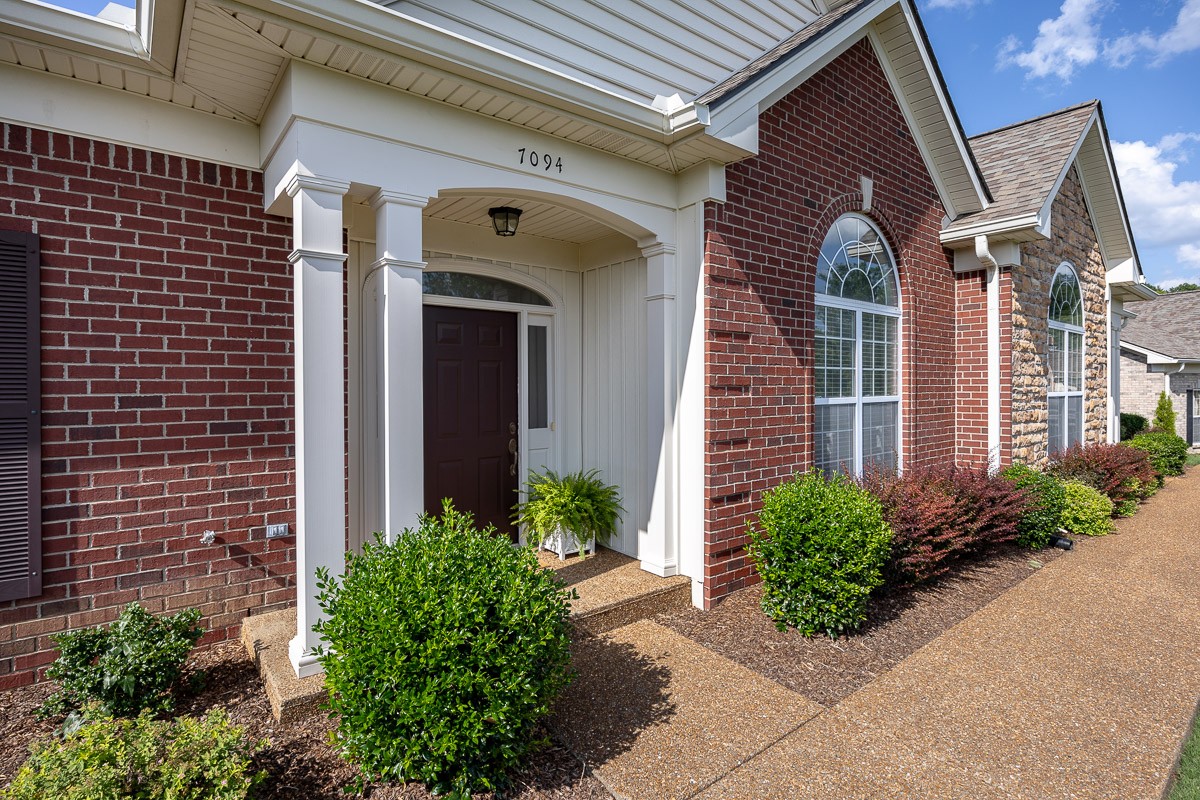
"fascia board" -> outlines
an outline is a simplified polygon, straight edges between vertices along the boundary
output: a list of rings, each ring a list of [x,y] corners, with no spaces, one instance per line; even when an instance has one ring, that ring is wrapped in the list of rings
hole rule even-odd
[[[1097,118],[1095,109],[1084,126],[1054,183],[1037,215],[1043,220],[1043,228],[1038,229],[1041,234],[1049,238],[1051,234],[1051,214],[1053,204],[1071,167],[1074,165],[1083,145],[1096,122]],[[1090,203],[1087,203],[1089,216],[1094,220]],[[1085,203],[1087,200],[1087,193],[1085,189]]]
[[[638,102],[406,15],[390,8],[359,0],[244,0],[221,3],[225,7],[273,16],[304,24],[313,35],[335,35],[481,83],[624,131],[665,142],[670,128],[667,115],[646,103]]]
[[[916,17],[910,0],[905,0],[900,6],[921,56],[924,69],[937,96],[940,107],[950,129],[960,156],[964,161],[981,208],[986,208],[989,204],[989,194],[983,183],[980,172],[965,138],[957,117],[941,79],[935,79],[940,73],[926,44],[925,36],[915,34],[922,29]]]
[[[1126,246],[1132,255],[1131,260],[1138,276],[1143,274],[1136,255],[1136,249],[1129,225],[1122,194],[1119,190],[1119,184],[1107,139],[1099,112],[1095,112],[1081,143],[1094,131],[1100,142],[1099,148],[1103,155],[1103,165],[1108,178],[1106,189],[1111,191],[1120,210],[1121,224],[1120,235],[1124,237]],[[1089,214],[1095,226],[1095,216],[1092,211],[1091,190],[1087,184],[1083,169],[1079,169],[1080,179],[1084,186],[1084,194]],[[1096,227],[1103,258],[1106,265],[1111,261],[1105,241],[1107,237]],[[1087,158],[1088,152],[1080,149],[1080,158]]]
[[[1152,300],[1158,297],[1158,293],[1145,284],[1129,281],[1119,281],[1108,284],[1114,298],[1126,302],[1146,300]]]
[[[1181,359],[1174,358],[1166,354],[1122,340],[1120,342],[1121,348],[1130,350],[1146,357],[1147,359],[1147,364],[1162,365],[1175,365],[1181,363]]]
[[[45,4],[36,0],[0,0],[0,33],[51,46],[68,47],[74,51],[109,58],[119,63],[144,65],[150,62],[149,54],[137,29],[106,20]]]
[[[943,230],[940,235],[941,243],[945,246],[953,248],[956,244],[964,246],[968,243],[973,244],[976,236],[981,235],[995,236],[1032,230],[1039,232],[1043,222],[1037,214],[1029,214],[975,224],[956,228],[952,231]]]

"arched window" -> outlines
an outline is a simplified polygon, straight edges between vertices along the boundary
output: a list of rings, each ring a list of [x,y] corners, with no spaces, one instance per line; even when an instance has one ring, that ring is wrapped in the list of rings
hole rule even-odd
[[[899,286],[893,257],[877,229],[864,217],[851,214],[837,219],[822,244],[817,268],[815,322],[815,465],[827,474],[842,471],[857,474],[868,464],[891,470],[899,467]]]
[[[1084,393],[1084,337],[1082,295],[1076,271],[1068,263],[1063,263],[1055,273],[1050,290],[1048,321],[1048,358],[1050,367],[1048,445],[1050,456],[1083,441]]]

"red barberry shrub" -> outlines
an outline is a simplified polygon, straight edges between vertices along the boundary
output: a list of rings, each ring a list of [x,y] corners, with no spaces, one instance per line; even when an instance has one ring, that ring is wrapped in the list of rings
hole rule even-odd
[[[866,470],[859,483],[881,501],[886,519],[893,531],[892,555],[885,571],[886,581],[893,586],[915,585],[942,575],[957,561],[982,553],[998,545],[1016,540],[1020,522],[1028,503],[1026,492],[1000,477],[989,475],[986,469],[943,465],[908,470],[900,474],[873,469]]]
[[[1092,487],[1104,494],[1113,502],[1116,516],[1130,516],[1140,501],[1150,496],[1157,487],[1157,475],[1146,452],[1120,444],[1091,444],[1085,446],[1075,445],[1053,458],[1046,470],[1062,480],[1073,480]]]

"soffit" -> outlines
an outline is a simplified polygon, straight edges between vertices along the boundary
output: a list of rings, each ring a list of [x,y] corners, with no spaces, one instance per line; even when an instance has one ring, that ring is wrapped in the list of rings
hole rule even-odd
[[[522,209],[518,236],[533,236],[579,244],[589,243],[613,235],[613,229],[579,213],[556,205],[514,197],[447,196],[434,199],[425,208],[424,217],[472,225],[491,229],[492,225],[488,212],[488,208],[504,206],[516,207]]]

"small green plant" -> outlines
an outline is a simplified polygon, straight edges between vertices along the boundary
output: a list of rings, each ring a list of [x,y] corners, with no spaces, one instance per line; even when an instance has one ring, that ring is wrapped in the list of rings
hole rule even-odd
[[[763,581],[762,607],[781,630],[790,625],[808,637],[820,633],[835,637],[858,628],[866,619],[866,603],[872,590],[882,584],[882,569],[889,556],[892,535],[878,500],[843,476],[837,475],[827,479],[815,471],[798,476],[764,493],[762,508],[755,523],[748,524],[749,552]]]
[[[337,718],[336,743],[343,756],[361,766],[365,779],[420,781],[435,793],[452,792],[459,796],[503,787],[507,772],[538,744],[535,729],[569,679],[569,599],[550,572],[540,568],[532,548],[514,548],[491,529],[475,530],[471,516],[455,511],[447,500],[441,517],[422,516],[417,530],[406,530],[390,545],[378,535],[359,555],[348,554],[345,575],[334,580],[325,569],[317,571],[318,601],[328,618],[314,626],[324,641],[317,651],[325,673],[329,707]]]
[[[132,719],[114,719],[97,706],[89,706],[85,715],[88,721],[61,740],[53,739],[34,746],[33,752],[6,791],[0,792],[4,800],[118,800],[244,800],[267,775],[252,769],[253,755],[266,746],[266,742],[251,743],[221,708],[210,712],[201,718],[181,717],[174,720],[156,720],[149,710]]]
[[[98,702],[107,713],[121,717],[136,715],[144,709],[160,712],[173,708],[173,691],[179,681],[188,655],[202,634],[199,624],[200,612],[192,608],[169,617],[155,617],[137,603],[130,603],[109,627],[84,629],[54,636],[61,654],[47,671],[47,676],[59,682],[60,689],[49,697],[39,712],[42,717],[58,716],[78,709],[90,702]]]
[[[1123,444],[1147,453],[1151,465],[1157,475],[1159,485],[1161,485],[1163,477],[1182,475],[1187,460],[1189,447],[1186,440],[1170,432],[1153,431],[1136,435]]]
[[[514,521],[541,544],[557,534],[570,535],[582,556],[591,539],[604,544],[614,531],[623,509],[618,487],[603,483],[597,470],[574,472],[559,476],[551,469],[542,473],[531,473],[526,489],[528,499],[514,507]]]
[[[1141,415],[1130,413],[1120,413],[1120,440],[1123,441],[1127,440],[1133,436],[1146,430],[1149,424],[1147,418]]]
[[[1112,520],[1113,512],[1113,503],[1109,498],[1097,490],[1085,484],[1073,481],[1065,481],[1064,486],[1066,503],[1060,520],[1061,526],[1071,533],[1079,535],[1098,536],[1109,534],[1116,530]]]
[[[1154,416],[1151,431],[1176,434],[1176,415],[1170,395],[1165,390],[1160,392]]]
[[[1059,528],[1061,515],[1066,502],[1066,495],[1061,482],[1053,476],[1039,471],[1023,464],[1012,464],[999,474],[1025,492],[1028,503],[1018,525],[1017,544],[1034,549],[1044,548]]]

